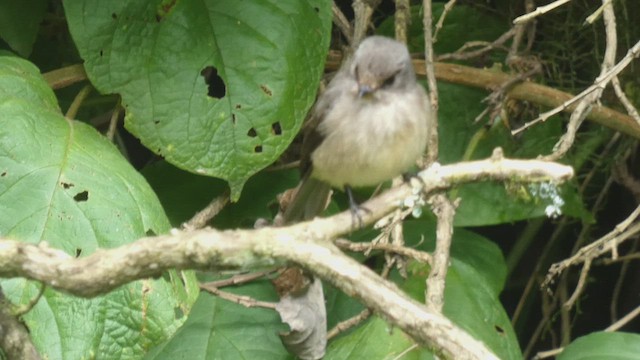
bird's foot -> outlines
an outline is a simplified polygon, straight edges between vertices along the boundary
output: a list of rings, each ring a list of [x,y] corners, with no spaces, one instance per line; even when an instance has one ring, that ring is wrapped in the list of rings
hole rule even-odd
[[[345,192],[347,193],[349,201],[350,209],[352,216],[352,228],[356,229],[362,229],[364,224],[363,225],[363,220],[361,214],[363,212],[367,213],[371,213],[371,211],[359,205],[355,199],[351,186],[345,185]]]

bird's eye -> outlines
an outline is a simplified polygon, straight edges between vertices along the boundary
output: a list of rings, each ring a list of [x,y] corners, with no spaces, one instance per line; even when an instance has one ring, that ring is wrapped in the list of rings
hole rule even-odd
[[[381,88],[387,88],[391,86],[395,82],[396,74],[395,74],[385,79],[381,86]]]

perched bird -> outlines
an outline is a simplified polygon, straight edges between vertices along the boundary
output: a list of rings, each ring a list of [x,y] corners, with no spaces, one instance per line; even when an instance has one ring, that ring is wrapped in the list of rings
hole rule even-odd
[[[404,44],[389,38],[372,35],[361,42],[350,61],[345,62],[319,98],[312,110],[303,141],[301,167],[303,179],[296,195],[285,211],[284,222],[289,223],[312,218],[324,209],[331,187],[345,190],[349,197],[352,209],[357,212],[357,206],[350,187],[372,186],[391,179],[407,171],[424,152],[428,136],[429,123],[432,118],[429,102],[423,87],[417,83],[409,52]]]

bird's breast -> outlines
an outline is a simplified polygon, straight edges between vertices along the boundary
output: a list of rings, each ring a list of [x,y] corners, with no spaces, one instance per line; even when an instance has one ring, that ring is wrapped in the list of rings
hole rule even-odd
[[[337,187],[342,187],[346,184],[354,187],[375,185],[395,177],[408,170],[423,152],[427,141],[427,119],[429,114],[423,89],[419,88],[402,96],[395,94],[375,94],[379,97],[370,99],[344,96],[340,98],[319,125],[319,130],[324,139],[312,154],[313,176]]]

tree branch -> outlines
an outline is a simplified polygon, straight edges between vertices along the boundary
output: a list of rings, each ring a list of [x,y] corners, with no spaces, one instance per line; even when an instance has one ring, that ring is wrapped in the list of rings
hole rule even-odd
[[[75,258],[59,250],[50,248],[44,242],[37,245],[8,240],[0,240],[0,277],[22,277],[43,282],[49,286],[81,297],[91,297],[106,293],[119,286],[135,280],[161,275],[167,268],[215,270],[263,267],[286,263],[294,263],[309,270],[351,296],[361,301],[379,315],[408,334],[420,344],[433,349],[447,357],[462,359],[497,359],[486,347],[444,317],[429,310],[423,305],[407,296],[393,284],[341,252],[330,241],[351,231],[352,222],[351,213],[347,211],[327,218],[320,218],[286,227],[268,227],[252,230],[221,230],[209,229],[187,232],[175,230],[169,235],[143,238],[133,243],[109,250],[102,249],[84,258]],[[573,169],[569,166],[537,160],[518,160],[504,159],[498,150],[490,159],[443,166],[436,164],[418,174],[425,184],[421,190],[407,184],[393,188],[362,205],[371,211],[363,214],[362,219],[366,225],[391,212],[407,198],[422,190],[428,194],[443,190],[455,185],[483,180],[502,180],[528,182],[550,181],[561,182],[573,177]]]

